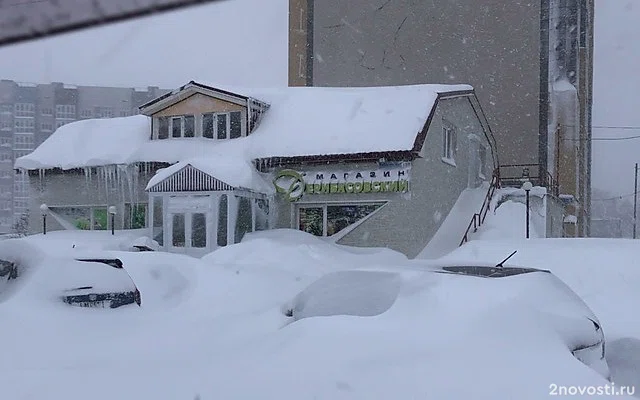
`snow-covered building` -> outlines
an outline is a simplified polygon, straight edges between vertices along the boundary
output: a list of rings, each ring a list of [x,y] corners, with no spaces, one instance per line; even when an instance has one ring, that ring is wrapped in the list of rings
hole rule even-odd
[[[60,228],[77,227],[80,216],[86,229],[103,229],[108,206],[114,205],[118,208],[116,229],[146,226],[163,250],[199,254],[239,241],[247,231],[275,228],[297,228],[345,245],[390,247],[412,257],[417,255],[438,229],[443,220],[463,190],[488,183],[497,164],[494,138],[472,87],[464,85],[417,85],[393,87],[345,88],[293,87],[288,88],[224,90],[193,81],[140,107],[142,116],[104,120],[79,121],[62,127],[32,153],[17,160],[14,167],[30,175],[31,195],[31,230],[40,231],[40,204],[46,203]]]

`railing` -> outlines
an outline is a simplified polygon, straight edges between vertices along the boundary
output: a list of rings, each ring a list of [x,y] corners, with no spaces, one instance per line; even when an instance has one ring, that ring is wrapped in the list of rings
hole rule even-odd
[[[477,232],[478,228],[484,223],[486,216],[490,208],[491,203],[493,196],[495,192],[500,186],[500,173],[499,169],[496,169],[493,174],[487,194],[484,199],[483,203],[479,212],[478,213],[474,213],[459,245],[460,246],[467,242],[468,242],[470,234]]]
[[[528,180],[534,185],[547,188],[553,195],[558,196],[559,194],[559,186],[550,173],[546,170],[544,170],[540,164],[513,164],[509,165],[503,165],[499,167],[498,174],[501,186],[521,187],[524,182]]]

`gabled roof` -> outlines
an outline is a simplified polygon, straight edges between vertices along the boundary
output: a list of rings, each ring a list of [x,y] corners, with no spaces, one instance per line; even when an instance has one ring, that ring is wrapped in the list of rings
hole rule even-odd
[[[146,190],[152,192],[182,192],[205,191],[224,191],[238,189],[243,189],[260,193],[271,193],[273,189],[255,168],[249,163],[236,157],[200,157],[182,161],[158,171],[147,184]]]
[[[169,176],[150,187],[147,190],[151,192],[181,192],[190,191],[220,191],[233,190],[234,187],[196,168],[189,164],[187,164],[180,169]]]
[[[186,84],[176,89],[140,106],[139,109],[143,115],[151,115],[185,99],[196,93],[211,97],[216,98],[233,103],[246,106],[249,97],[244,95],[202,84],[194,81],[191,81]]]
[[[151,140],[150,118],[145,116],[79,121],[61,127],[33,152],[16,160],[15,168],[28,170],[55,168],[68,169],[113,164],[128,164],[138,162],[175,162],[196,157],[207,158],[231,156],[248,163],[257,160],[279,163],[377,160],[381,158],[402,160],[414,158],[420,152],[439,101],[443,99],[460,96],[468,98],[489,136],[490,131],[472,88],[466,85],[409,85],[393,87],[363,87],[341,88],[315,87],[291,87],[270,89],[214,90],[234,97],[236,93],[246,93],[248,101],[258,98],[268,101],[271,106],[264,114],[260,123],[251,135],[237,139],[217,140],[198,138]],[[212,86],[191,82],[184,87],[210,90]],[[157,100],[154,106],[160,107],[161,100]]]

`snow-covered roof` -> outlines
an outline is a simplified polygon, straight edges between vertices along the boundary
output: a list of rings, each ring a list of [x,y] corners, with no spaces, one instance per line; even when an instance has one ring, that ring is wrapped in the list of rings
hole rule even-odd
[[[234,188],[243,188],[262,193],[269,193],[273,192],[272,185],[269,185],[266,180],[250,163],[239,157],[219,156],[214,157],[200,157],[184,160],[160,170],[151,178],[146,187],[147,191],[182,169],[190,166]]]
[[[422,131],[435,104],[439,94],[462,91],[471,91],[472,87],[465,85],[412,85],[392,87],[333,88],[307,87],[293,87],[279,91],[251,91],[251,95],[272,105],[255,133],[255,145],[254,154],[257,158],[268,157],[284,157],[364,153],[413,150],[418,134]]]
[[[131,153],[149,141],[150,131],[150,119],[144,116],[137,115],[128,117],[107,119],[90,119],[74,122],[60,127],[46,140],[31,153],[17,159],[14,167],[24,169],[37,169],[58,168],[67,169],[79,167],[112,164],[127,164],[131,158]]]
[[[212,157],[217,154],[239,156],[248,161],[259,158],[331,155],[401,151],[412,151],[433,109],[440,94],[473,90],[469,85],[410,85],[394,87],[345,88],[295,87],[272,89],[239,89],[234,91],[271,104],[255,132],[248,137],[221,141],[200,138],[152,140],[149,118],[144,116],[78,121],[61,127],[33,152],[16,160],[15,168],[22,169],[77,168],[110,164],[125,164],[144,161],[175,162],[196,157]]]

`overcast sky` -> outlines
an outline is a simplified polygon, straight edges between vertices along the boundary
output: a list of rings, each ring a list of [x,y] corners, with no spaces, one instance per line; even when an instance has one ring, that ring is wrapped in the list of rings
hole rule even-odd
[[[636,0],[596,0],[596,20],[594,82],[593,136],[604,138],[627,137],[640,135],[640,130],[602,129],[597,126],[627,126],[640,127],[640,43],[638,39],[640,35],[640,2]],[[632,194],[634,190],[634,164],[640,161],[640,139],[615,141],[593,141],[593,185],[616,194]]]
[[[56,81],[73,84],[133,87],[157,86],[173,89],[195,78],[233,86],[287,86],[287,66],[288,0],[229,0],[201,6],[195,6],[159,15],[12,46],[0,48],[0,78],[29,82],[47,82]]]
[[[285,86],[287,82],[287,52],[288,0],[232,0],[188,9],[157,16],[8,47],[0,48],[0,78],[31,82],[61,81],[67,83],[132,87],[156,86],[175,88],[195,78],[235,86]],[[595,76],[594,81],[594,138],[608,138],[640,135],[640,130],[601,129],[596,126],[640,126],[640,41],[640,0],[596,0]],[[593,186],[619,194],[633,193],[633,164],[640,161],[640,140],[594,141]]]

